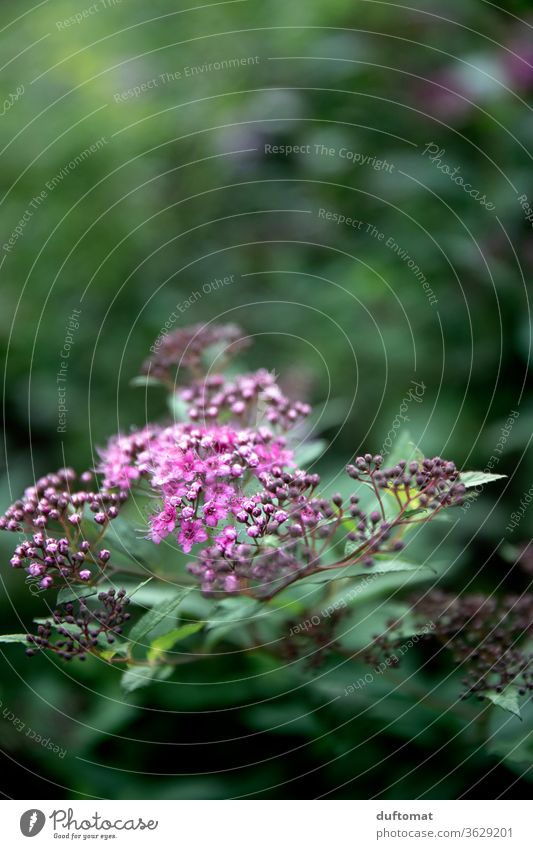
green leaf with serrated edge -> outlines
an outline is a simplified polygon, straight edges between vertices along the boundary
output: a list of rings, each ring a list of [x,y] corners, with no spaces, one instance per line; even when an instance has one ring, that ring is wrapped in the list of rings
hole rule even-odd
[[[70,602],[95,596],[102,589],[88,586],[82,586],[78,587],[67,587],[59,590],[57,598],[57,604],[65,604]]]
[[[136,643],[140,642],[155,628],[167,618],[172,619],[174,622],[179,607],[186,595],[191,592],[191,588],[185,588],[171,599],[156,606],[149,610],[133,627],[128,636],[132,643]]]
[[[173,668],[170,664],[165,666],[135,667],[130,668],[121,676],[121,686],[124,691],[128,693],[147,686],[151,683],[158,680],[165,680],[173,673]]]
[[[323,454],[327,447],[327,442],[322,439],[318,439],[302,443],[295,451],[295,462],[298,468],[306,469]]]
[[[0,635],[0,643],[23,643],[27,644],[27,634],[8,634],[6,635]]]
[[[173,646],[202,629],[205,623],[201,622],[194,622],[185,624],[178,628],[174,629],[163,635],[156,638],[151,642],[147,657],[150,662],[155,663],[167,652],[171,650]]]
[[[470,471],[460,472],[460,482],[468,489],[477,486],[492,482],[496,480],[505,478],[505,475],[482,472]]]
[[[302,579],[298,585],[307,584],[323,583],[329,581],[350,578],[363,578],[376,575],[395,573],[427,573],[428,578],[435,575],[435,571],[426,565],[418,565],[399,560],[379,561],[377,559],[372,567],[366,567],[361,564],[352,565],[336,568],[329,568],[321,572]]]
[[[521,719],[522,719],[521,714],[519,700],[519,692],[517,686],[511,685],[504,689],[501,693],[497,692],[487,692],[485,695],[492,703]]]

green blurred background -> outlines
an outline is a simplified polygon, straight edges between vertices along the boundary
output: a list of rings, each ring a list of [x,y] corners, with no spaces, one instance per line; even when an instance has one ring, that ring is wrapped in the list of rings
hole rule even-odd
[[[532,199],[533,63],[531,2],[432,1],[410,8],[387,2],[243,0],[190,7],[165,0],[30,3],[3,0],[0,20],[3,106],[0,110],[2,205],[0,342],[5,369],[1,507],[5,507],[38,475],[67,463],[85,469],[108,435],[165,414],[166,400],[156,389],[151,396],[129,385],[171,314],[176,327],[206,319],[235,320],[256,338],[247,363],[276,370],[289,391],[312,400],[318,410],[314,434],[334,442],[319,464],[327,488],[356,450],[380,450],[413,380],[425,383],[423,401],[408,405],[409,430],[426,454],[442,453],[466,468],[486,468],[511,411],[519,411],[494,470],[510,476],[461,514],[450,536],[425,538],[447,565],[446,587],[523,591],[529,578],[513,561],[531,535],[533,509],[511,535],[505,529],[533,478],[529,384],[530,317],[527,287],[533,262],[532,232],[519,196]],[[476,705],[447,711],[457,684],[444,687],[435,706],[384,681],[358,702],[331,703],[331,678],[319,674],[307,686],[244,655],[223,654],[176,681],[121,698],[114,669],[58,669],[44,658],[26,660],[17,646],[3,650],[0,700],[28,726],[62,744],[67,756],[56,757],[0,716],[6,794],[20,781],[22,798],[94,796],[117,798],[337,797],[444,798],[526,794],[532,747],[528,718],[522,727],[496,718],[490,750],[479,745]],[[13,540],[4,533],[1,543],[3,632],[19,631],[41,609],[8,565]],[[58,374],[71,311],[81,310],[68,357],[66,427],[58,433]],[[494,205],[488,210],[429,159],[438,148],[440,160]],[[344,687],[353,672],[339,671]],[[338,223],[342,215],[362,224]],[[421,273],[435,296],[430,301]]]

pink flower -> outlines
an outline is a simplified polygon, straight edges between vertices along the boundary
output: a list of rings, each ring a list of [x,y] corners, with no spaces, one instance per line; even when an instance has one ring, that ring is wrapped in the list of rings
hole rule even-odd
[[[226,526],[220,535],[215,538],[215,543],[221,552],[226,553],[231,551],[238,535],[236,528],[232,526]]]
[[[203,516],[206,524],[211,527],[215,527],[221,519],[223,519],[227,516],[228,510],[227,506],[220,500],[208,500],[203,507]]]
[[[217,482],[207,488],[206,493],[206,500],[215,500],[220,501],[223,503],[227,503],[235,496],[235,491],[233,487],[221,482]]]
[[[183,455],[175,460],[176,471],[185,482],[192,482],[204,469],[204,465],[195,454],[193,450],[189,449],[183,453]]]
[[[174,530],[176,523],[176,507],[167,503],[162,512],[150,518],[151,532],[152,541],[157,544]]]
[[[181,523],[181,528],[178,537],[178,541],[181,545],[184,552],[189,553],[194,544],[204,542],[209,538],[200,520],[186,520]]]

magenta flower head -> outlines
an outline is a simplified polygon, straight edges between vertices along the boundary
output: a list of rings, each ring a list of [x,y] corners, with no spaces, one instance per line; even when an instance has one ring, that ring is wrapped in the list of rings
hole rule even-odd
[[[189,553],[193,545],[204,542],[208,539],[208,535],[201,521],[199,520],[186,520],[181,523],[181,529],[178,535],[178,541],[185,553]]]

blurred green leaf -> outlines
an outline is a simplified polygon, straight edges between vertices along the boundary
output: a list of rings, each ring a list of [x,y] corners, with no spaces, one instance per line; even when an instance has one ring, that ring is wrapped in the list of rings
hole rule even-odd
[[[203,628],[205,623],[201,622],[183,624],[182,626],[172,630],[167,633],[156,638],[150,643],[150,648],[147,655],[148,660],[155,664],[164,654],[172,649],[174,645],[199,631]]]
[[[121,686],[124,691],[128,693],[147,686],[157,680],[165,680],[173,673],[173,667],[170,665],[156,666],[145,667],[139,666],[128,669],[121,677]]]
[[[295,462],[298,467],[305,470],[324,453],[327,447],[327,443],[325,440],[321,439],[304,443],[297,448],[295,452]]]
[[[413,573],[424,574],[429,578],[435,575],[435,571],[428,566],[424,565],[419,565],[399,560],[386,560],[380,561],[376,559],[373,567],[366,567],[361,564],[351,565],[339,568],[333,568],[325,570],[321,573],[304,578],[299,583],[300,587],[303,584],[325,583],[330,581],[348,578],[367,578],[373,575],[382,575],[393,573]]]
[[[518,689],[516,686],[510,685],[501,692],[495,692],[487,693],[486,696],[491,702],[504,710],[516,716],[521,719],[521,715]]]
[[[63,604],[82,599],[86,599],[95,596],[102,589],[88,586],[81,586],[79,587],[69,587],[59,590],[57,598],[57,604]]]
[[[167,619],[175,621],[180,606],[186,596],[191,592],[191,588],[185,588],[176,594],[173,598],[156,605],[139,619],[128,634],[129,640],[133,643],[139,643],[152,631]]]

